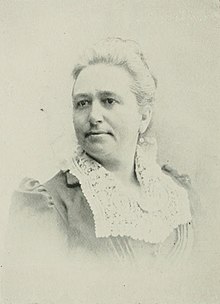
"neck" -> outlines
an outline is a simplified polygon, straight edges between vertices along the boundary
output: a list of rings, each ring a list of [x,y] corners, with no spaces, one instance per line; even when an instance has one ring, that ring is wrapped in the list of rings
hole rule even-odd
[[[118,180],[125,185],[134,185],[138,186],[138,182],[136,176],[135,169],[135,165],[134,161],[135,157],[135,151],[130,155],[123,155],[121,158],[117,157],[117,159],[106,158],[104,159],[97,159],[93,157],[93,158],[97,161],[107,170],[111,172],[115,175]]]

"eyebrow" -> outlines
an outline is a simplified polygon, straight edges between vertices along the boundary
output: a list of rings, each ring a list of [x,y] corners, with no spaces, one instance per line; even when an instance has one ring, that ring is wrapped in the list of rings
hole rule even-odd
[[[86,98],[91,97],[91,94],[81,93],[75,95],[73,94],[72,98],[73,96],[73,101],[76,101],[81,98]]]
[[[111,91],[100,91],[99,94],[101,97],[106,96],[110,96],[121,99],[119,95]]]
[[[117,94],[111,91],[105,90],[103,91],[99,91],[98,94],[99,97],[108,97],[110,96],[121,100],[121,97]],[[92,94],[88,93],[79,93],[75,95],[73,93],[73,101],[76,101],[81,98],[91,98],[92,96]]]

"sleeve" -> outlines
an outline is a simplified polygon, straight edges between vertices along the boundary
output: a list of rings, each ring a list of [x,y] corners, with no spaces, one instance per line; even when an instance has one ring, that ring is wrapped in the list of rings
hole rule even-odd
[[[177,236],[176,243],[172,255],[179,258],[176,260],[182,261],[183,256],[185,256],[186,260],[195,252],[198,245],[200,241],[200,235],[199,231],[201,215],[202,214],[200,202],[199,197],[194,188],[191,181],[189,175],[185,174],[179,174],[177,170],[167,165],[163,165],[162,169],[164,173],[169,175],[173,180],[176,183],[187,191],[192,219],[189,223],[179,225],[176,230]]]
[[[10,263],[15,263],[19,265],[19,263],[28,264],[49,262],[62,252],[64,253],[67,240],[66,226],[65,219],[59,207],[56,205],[54,200],[45,187],[36,180],[28,178],[25,178],[21,183],[18,189],[12,194],[12,202],[9,213],[8,229],[6,239],[7,256],[10,257]]]
[[[163,165],[162,168],[162,169],[164,173],[169,175],[177,184],[185,188],[188,194],[190,205],[192,216],[193,218],[197,218],[197,216],[199,216],[201,212],[201,207],[199,197],[194,188],[192,184],[191,179],[188,174],[179,174],[177,170],[167,165]]]
[[[25,178],[21,183],[18,189],[12,194],[12,201],[9,212],[8,229],[7,229],[4,260],[4,265],[2,279],[2,297],[5,303],[49,303],[50,297],[55,298],[59,296],[59,287],[65,276],[61,274],[64,271],[67,251],[67,235],[65,219],[62,215],[61,206],[58,206],[57,201],[50,194],[47,189],[36,180],[28,178]]]

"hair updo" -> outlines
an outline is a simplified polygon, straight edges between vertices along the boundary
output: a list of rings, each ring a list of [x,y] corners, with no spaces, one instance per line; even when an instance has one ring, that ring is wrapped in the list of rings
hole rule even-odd
[[[88,66],[92,65],[101,64],[105,64],[113,66],[118,66],[124,68],[132,77],[134,81],[130,89],[135,94],[138,105],[143,106],[148,105],[152,105],[155,98],[155,91],[157,86],[157,82],[155,78],[152,74],[142,52],[141,51],[139,45],[135,41],[129,40],[124,40],[120,38],[108,38],[99,42],[92,47],[86,50],[75,67],[72,73],[74,80],[76,80],[82,70]]]

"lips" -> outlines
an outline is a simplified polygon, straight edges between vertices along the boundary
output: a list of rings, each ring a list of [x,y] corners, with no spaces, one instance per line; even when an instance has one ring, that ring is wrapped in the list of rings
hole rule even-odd
[[[107,135],[112,135],[112,133],[111,132],[101,131],[88,131],[90,132],[86,132],[85,137],[88,137],[94,135],[98,135],[96,136],[100,135],[104,135],[109,134]]]

